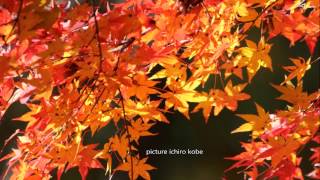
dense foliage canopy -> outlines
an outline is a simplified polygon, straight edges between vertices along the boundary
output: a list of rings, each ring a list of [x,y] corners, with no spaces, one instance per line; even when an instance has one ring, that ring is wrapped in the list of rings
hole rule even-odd
[[[217,116],[224,108],[233,112],[237,110],[239,101],[245,101],[252,97],[244,90],[262,67],[273,71],[273,61],[269,54],[272,47],[270,39],[280,36],[287,38],[292,46],[298,43],[306,43],[310,52],[310,58],[292,57],[291,65],[282,67],[287,71],[281,84],[269,84],[282,94],[278,99],[287,102],[287,108],[268,113],[261,105],[256,104],[256,114],[238,114],[245,122],[231,133],[250,132],[249,142],[242,142],[243,152],[229,159],[236,161],[227,171],[240,168],[245,177],[269,179],[275,177],[282,179],[302,179],[306,176],[316,179],[320,179],[320,147],[311,148],[313,154],[309,161],[314,165],[314,171],[303,175],[300,166],[301,158],[298,153],[309,143],[313,141],[320,144],[319,125],[320,107],[320,90],[310,93],[304,91],[303,82],[305,73],[312,67],[318,65],[319,57],[314,56],[320,33],[319,0],[129,0],[118,3],[113,3],[106,0],[96,1],[89,1],[73,4],[69,1],[41,0],[0,0],[0,116],[1,120],[11,104],[17,101],[27,106],[30,111],[15,120],[27,122],[27,127],[23,130],[17,130],[6,142],[17,140],[17,146],[8,154],[4,155],[0,161],[7,161],[8,165],[7,171],[0,178],[25,179],[49,179],[55,169],[59,179],[64,171],[76,166],[84,180],[90,168],[104,168],[107,176],[116,178],[118,171],[127,172],[130,179],[134,180],[139,177],[150,179],[149,171],[155,169],[138,150],[141,137],[157,135],[149,130],[157,123],[170,123],[164,113],[178,112],[189,118],[190,113],[201,111],[206,123],[210,116]],[[112,124],[117,129],[101,148],[97,148],[97,144],[87,144],[82,141],[85,133],[93,135],[104,127]],[[260,33],[259,41],[248,40],[248,32],[252,29],[258,29]],[[213,87],[204,88],[209,81],[213,81]]]

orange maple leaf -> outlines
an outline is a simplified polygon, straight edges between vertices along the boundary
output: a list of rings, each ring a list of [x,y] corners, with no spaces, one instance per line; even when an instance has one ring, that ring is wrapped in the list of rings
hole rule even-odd
[[[148,158],[140,159],[139,159],[135,157],[132,158],[133,161],[130,160],[132,159],[128,157],[126,162],[117,167],[115,170],[122,171],[126,171],[130,172],[128,173],[131,180],[135,180],[140,176],[145,179],[148,180],[152,179],[151,178],[149,173],[147,172],[154,169],[156,169],[156,168],[146,163],[147,159]]]

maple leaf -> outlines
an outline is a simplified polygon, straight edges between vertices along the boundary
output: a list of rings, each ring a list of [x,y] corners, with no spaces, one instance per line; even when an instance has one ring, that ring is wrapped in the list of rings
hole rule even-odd
[[[156,169],[156,168],[148,164],[146,164],[147,158],[139,159],[135,157],[134,157],[131,162],[131,158],[127,158],[127,161],[116,168],[115,170],[120,171],[126,171],[130,172],[128,173],[131,180],[135,180],[140,176],[145,179],[148,180],[152,179],[151,178],[149,173],[147,172],[154,169]],[[132,170],[132,166],[133,164],[133,168]]]
[[[0,17],[2,17],[0,21],[0,34],[5,36],[5,37],[9,35],[10,35],[10,33],[13,27],[12,26],[9,22],[10,22],[12,18],[11,19],[11,14],[9,10],[4,8],[1,8],[0,11]]]
[[[0,120],[1,120],[5,110],[12,102],[10,102],[10,100],[14,92],[14,83],[13,79],[10,79],[6,80],[0,84]]]
[[[128,116],[131,117],[140,116],[143,120],[143,121],[147,122],[151,120],[157,120],[159,121],[168,123],[169,122],[167,119],[159,109],[157,108],[161,102],[162,101],[152,101],[148,100],[145,102],[137,102],[137,103],[129,99],[128,98],[125,102],[125,108]]]
[[[301,141],[303,140],[299,139],[298,139],[292,136],[285,138],[281,136],[276,136],[278,137],[271,137],[273,138],[269,139],[268,144],[272,147],[262,153],[257,157],[262,158],[270,156],[271,156],[271,164],[273,168],[277,167],[282,160],[289,157],[293,153],[299,148],[302,142]]]
[[[215,116],[219,114],[222,110],[225,107],[232,111],[234,111],[237,109],[238,105],[238,101],[246,100],[250,98],[250,95],[241,92],[245,87],[247,85],[246,83],[242,84],[239,84],[235,86],[234,87],[231,80],[230,79],[224,89],[224,91],[220,90],[213,90],[214,102],[215,102],[214,105],[215,106],[214,113]]]
[[[237,63],[239,62],[235,59],[235,60],[231,62],[227,62],[220,67],[226,70],[225,72],[225,76],[226,78],[230,76],[230,75],[234,75],[241,79],[243,79],[243,76],[242,67],[239,67]],[[239,59],[239,56],[238,57]]]
[[[127,61],[132,64],[147,65],[154,60],[154,58],[158,56],[158,52],[157,52],[152,48],[145,44],[142,45],[138,47],[136,45],[134,48],[130,48],[121,57]],[[129,43],[133,41],[134,41],[134,39],[130,41],[128,41]]]
[[[133,96],[133,95],[138,97],[141,100],[146,100],[149,95],[158,93],[159,92],[155,89],[151,87],[153,87],[158,83],[153,81],[148,80],[146,76],[144,74],[140,73],[138,73],[134,78],[134,82],[133,86],[127,88],[124,94],[125,96],[129,96],[129,97]]]
[[[85,180],[88,173],[88,169],[91,168],[101,168],[103,167],[100,163],[96,158],[99,157],[96,155],[99,155],[97,150],[93,150],[96,148],[96,145],[92,144],[91,145],[87,145],[80,151],[78,156],[75,162],[69,165],[72,166],[79,166],[79,171],[83,180]]]
[[[205,118],[205,122],[207,123],[211,113],[212,109],[214,105],[214,100],[213,96],[210,96],[205,94],[205,95],[207,98],[207,99],[197,104],[197,105],[192,111],[192,112],[196,112],[200,110],[201,109],[202,109],[202,113],[204,118]],[[212,94],[212,90],[209,94],[211,95]]]
[[[74,145],[76,144],[66,146],[62,144],[57,144],[54,150],[52,149],[53,150],[46,155],[46,156],[52,158],[50,159],[54,159],[55,162],[59,164],[72,163],[75,161],[77,156],[78,156],[79,150],[77,145]]]
[[[27,39],[27,38],[35,35],[35,33],[34,29],[41,29],[39,28],[49,29],[57,19],[57,18],[59,14],[59,10],[57,7],[50,10],[50,11],[41,6],[40,7],[35,0],[35,2],[28,3],[27,7],[23,8],[20,15],[21,17],[20,25],[20,29],[21,29],[19,37],[22,39]],[[31,12],[33,13],[31,15],[30,11]]]
[[[259,165],[263,164],[263,158],[257,158],[257,153],[261,151],[266,148],[266,145],[260,142],[244,143],[242,141],[241,145],[245,150],[245,152],[243,152],[233,157],[228,157],[224,159],[227,159],[237,161],[238,161],[227,169],[224,172],[229,171],[235,168],[246,167],[253,167],[254,172],[257,165]]]
[[[300,39],[305,41],[313,55],[319,36],[319,3],[313,0],[305,2],[300,1],[232,0],[158,0],[131,0],[111,5],[109,1],[87,2],[76,4],[59,1],[40,0],[0,1],[0,118],[6,113],[13,103],[18,101],[28,107],[30,111],[17,119],[28,123],[24,131],[20,131],[17,137],[17,149],[0,159],[0,161],[8,160],[8,173],[12,179],[49,179],[54,169],[58,169],[57,174],[59,179],[65,170],[78,166],[82,179],[86,177],[90,168],[104,168],[96,158],[106,159],[106,173],[113,177],[115,171],[126,171],[132,180],[140,178],[151,179],[148,171],[155,168],[146,163],[147,158],[141,159],[136,147],[143,136],[157,135],[149,131],[157,121],[169,122],[164,114],[176,110],[189,118],[190,103],[198,103],[192,112],[201,110],[207,123],[213,107],[216,116],[225,108],[235,112],[240,101],[249,99],[250,95],[242,92],[247,83],[233,85],[229,77],[238,76],[241,80],[250,82],[262,66],[272,70],[272,63],[269,54],[272,45],[265,41],[265,37],[273,38],[277,35],[284,35],[293,46]],[[248,121],[233,132],[243,132],[252,131],[253,142],[242,144],[246,151],[232,159],[239,161],[231,168],[246,167],[244,173],[253,179],[278,177],[281,179],[302,177],[299,167],[300,160],[297,156],[297,150],[307,144],[319,128],[319,92],[307,93],[303,91],[303,76],[311,66],[310,60],[292,59],[294,65],[283,67],[290,73],[280,86],[273,86],[283,94],[277,99],[286,101],[293,106],[270,115],[257,105],[257,115],[239,115]],[[104,147],[102,151],[96,150],[96,145],[88,144],[84,146],[82,136],[89,131],[93,134],[107,125],[114,123],[116,130],[107,141],[100,144]],[[206,88],[210,77],[224,74],[221,84],[222,90],[215,87]],[[254,26],[260,31],[261,37],[258,44],[246,39]],[[242,71],[246,67],[248,80],[243,79]],[[298,79],[296,87],[290,80]],[[12,134],[6,144],[18,134]],[[258,172],[262,169],[267,169],[263,174]],[[241,48],[243,39],[247,44]],[[311,175],[317,177],[316,169]],[[313,164],[317,163],[312,155]],[[223,81],[228,81],[225,87]],[[265,166],[271,161],[271,166]]]
[[[299,158],[294,157],[293,159],[296,159],[295,162],[290,161],[292,160],[286,159],[281,161],[281,163],[279,163],[279,168],[276,168],[278,169],[268,171],[264,176],[265,178],[269,178],[276,177],[280,179],[286,179],[290,178],[297,179],[303,179],[302,172],[299,166],[301,159]]]
[[[315,163],[320,161],[319,159],[320,155],[320,147],[315,147],[317,148],[311,148],[311,151],[313,151],[313,154],[310,158],[310,160],[314,162]]]
[[[246,3],[238,1],[237,2],[234,8],[236,9],[238,15],[242,17],[244,16],[248,16],[249,14],[248,9],[247,11]]]
[[[72,23],[76,24],[75,23],[88,20],[88,18],[92,8],[89,4],[85,3],[78,5],[70,10],[68,12],[65,16],[66,19],[70,19]]]
[[[167,78],[166,83],[168,85],[170,85],[175,82],[173,81],[179,78],[184,79],[186,79],[186,68],[181,65],[176,58],[170,57],[164,57],[162,58],[157,58],[157,60],[164,68],[153,75],[149,78],[150,80],[163,78]]]
[[[124,160],[127,155],[128,145],[128,140],[125,135],[123,135],[120,137],[117,135],[113,137],[110,139],[111,147],[110,145],[111,150],[116,151],[117,151],[121,158]]]
[[[315,49],[315,45],[317,40],[319,31],[318,32],[319,26],[319,16],[313,13],[319,13],[318,10],[311,12],[308,17],[304,15],[304,11],[301,7],[300,9],[294,11],[291,9],[292,12],[289,15],[281,11],[273,11],[272,25],[273,23],[269,36],[270,38],[274,37],[279,34],[281,34],[290,40],[290,45],[294,45],[296,41],[304,37],[308,47],[311,54],[313,54]],[[296,1],[297,4],[300,1]],[[290,1],[285,1],[288,2]]]
[[[10,67],[9,65],[10,59],[6,58],[2,56],[0,56],[0,82],[3,83],[3,79],[7,72],[9,71]]]
[[[302,58],[300,57],[296,59],[291,59],[291,60],[294,64],[294,66],[284,66],[283,68],[289,72],[291,72],[290,73],[281,84],[283,84],[287,82],[292,80],[293,78],[297,77],[298,82],[300,82],[304,76],[307,70],[311,68],[310,61],[311,59],[309,58],[307,62]]]
[[[26,178],[27,177],[29,176],[27,174],[29,169],[27,163],[23,162],[24,161],[19,161],[19,162],[18,166],[14,167],[13,171],[14,173],[13,177],[11,178],[20,179],[18,180],[22,179],[21,180]]]
[[[238,116],[247,121],[247,123],[243,124],[232,132],[233,133],[243,132],[252,131],[252,136],[254,139],[256,138],[263,133],[265,128],[267,127],[269,120],[269,114],[265,112],[263,108],[257,104],[256,103],[256,107],[258,115],[244,114],[239,114]]]
[[[238,20],[242,22],[251,22],[257,18],[258,14],[256,10],[252,8],[246,8],[245,5],[243,9],[245,10],[242,10],[243,12],[241,16],[240,13],[238,13],[239,15]],[[245,8],[247,9],[244,9]]]
[[[315,148],[310,148],[310,149],[313,153],[311,157],[310,158],[310,162],[311,160],[314,166],[314,170],[307,175],[307,176],[315,179],[320,178],[320,171],[319,167],[316,166],[320,163],[320,147],[313,147]],[[314,141],[318,144],[320,144],[320,135],[316,135],[313,139],[313,141]]]
[[[57,144],[55,149],[45,155],[48,158],[53,160],[53,162],[59,165],[58,168],[58,178],[59,180],[64,170],[69,170],[70,168],[78,166],[79,167],[79,171],[83,180],[85,179],[88,173],[88,168],[101,168],[103,167],[97,159],[98,155],[99,155],[97,150],[93,150],[95,149],[97,145],[96,144],[92,144],[84,146],[83,146],[82,142],[79,142],[78,146],[74,144],[69,147],[67,147],[61,144]]]
[[[305,109],[309,106],[311,101],[316,98],[319,94],[319,92],[316,92],[309,95],[305,92],[303,92],[302,85],[303,84],[300,84],[295,87],[291,82],[292,81],[288,81],[287,83],[286,81],[286,86],[272,85],[272,86],[280,92],[283,94],[279,97],[277,99],[286,101],[292,104],[293,104],[296,109]]]
[[[143,123],[142,119],[141,118],[136,121],[132,122],[131,121],[131,126],[128,127],[128,129],[130,136],[134,139],[132,140],[136,141],[138,145],[139,144],[138,140],[139,142],[140,137],[145,136],[151,136],[156,135],[150,132],[149,133],[149,129],[154,125],[152,124]]]
[[[239,64],[242,68],[243,64],[247,64],[247,69],[249,78],[249,82],[251,81],[254,76],[260,68],[261,67],[270,68],[268,69],[272,70],[272,60],[269,55],[269,52],[272,46],[266,43],[265,42],[264,38],[263,38],[259,41],[258,46],[252,41],[246,39],[246,43],[248,47],[244,47],[240,48],[240,53],[244,56],[239,62]]]
[[[141,31],[141,27],[142,25],[138,17],[134,14],[133,15],[134,12],[121,13],[121,9],[115,9],[115,10],[109,13],[108,12],[108,16],[103,16],[99,22],[100,26],[99,27],[101,30],[102,37],[106,37],[109,35],[118,40],[122,40],[124,36],[129,34],[132,33]]]
[[[183,114],[189,119],[189,106],[188,102],[200,102],[206,100],[206,97],[202,94],[199,93],[194,90],[200,85],[201,81],[200,79],[195,79],[197,80],[191,80],[186,82],[184,81],[174,81],[168,86],[171,91],[166,92],[160,95],[161,97],[166,99],[165,106],[166,104],[166,109],[168,109],[172,107],[177,110]]]
[[[319,168],[315,168],[312,172],[310,172],[307,176],[314,179],[319,179],[320,177],[320,169]]]

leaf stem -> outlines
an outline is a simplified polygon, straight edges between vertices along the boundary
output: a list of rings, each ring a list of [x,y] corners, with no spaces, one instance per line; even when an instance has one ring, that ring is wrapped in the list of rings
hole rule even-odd
[[[320,59],[320,57],[316,58],[318,59],[313,60],[310,64],[312,64],[318,62]]]

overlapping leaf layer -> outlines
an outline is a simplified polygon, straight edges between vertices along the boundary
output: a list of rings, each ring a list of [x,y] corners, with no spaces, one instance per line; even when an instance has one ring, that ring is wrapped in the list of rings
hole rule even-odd
[[[128,172],[129,179],[135,180],[139,177],[150,179],[149,171],[155,168],[147,163],[147,157],[138,154],[140,137],[157,135],[149,131],[155,123],[170,123],[164,113],[171,112],[179,112],[189,119],[189,113],[202,111],[205,121],[209,120],[210,115],[218,116],[223,109],[237,110],[238,102],[250,99],[250,95],[244,90],[261,68],[272,70],[272,60],[269,54],[272,46],[269,40],[280,35],[286,37],[292,45],[300,41],[305,41],[310,51],[311,56],[308,60],[298,57],[293,57],[291,66],[284,67],[289,73],[280,85],[273,85],[282,95],[278,98],[288,103],[288,108],[270,114],[257,104],[257,114],[239,114],[246,122],[233,132],[251,132],[251,141],[242,143],[245,152],[229,159],[238,161],[229,169],[243,167],[245,174],[253,179],[277,177],[281,179],[304,179],[300,167],[301,158],[298,153],[306,144],[312,141],[319,143],[319,110],[320,95],[319,91],[309,94],[303,91],[303,79],[305,72],[320,60],[313,56],[319,36],[319,0],[172,0],[129,0],[119,3],[112,3],[106,0],[85,2],[73,5],[70,1],[26,0],[1,0],[0,7],[0,119],[16,100],[25,105],[31,110],[16,120],[27,122],[27,128],[12,135],[17,137],[17,147],[1,159],[8,162],[7,173],[3,174],[2,179],[9,176],[13,179],[49,179],[56,168],[58,178],[70,168],[77,167],[84,180],[90,168],[104,168],[109,176],[115,176],[118,171]],[[83,135],[89,132],[93,135],[103,127],[110,125],[112,122],[118,130],[107,140],[102,149],[95,144],[84,144]],[[320,179],[319,158],[320,148],[313,148],[314,155],[310,158],[315,168],[308,176]],[[249,31],[254,28],[261,32],[260,40],[255,42],[247,38]],[[232,81],[231,76],[237,77],[242,83]],[[190,109],[190,103],[196,103],[195,109]],[[208,89],[204,87],[209,83],[214,85]]]

